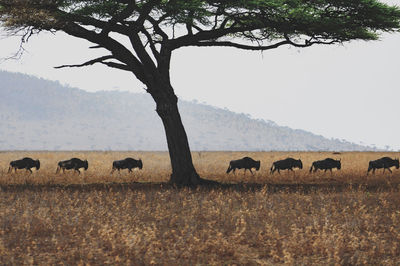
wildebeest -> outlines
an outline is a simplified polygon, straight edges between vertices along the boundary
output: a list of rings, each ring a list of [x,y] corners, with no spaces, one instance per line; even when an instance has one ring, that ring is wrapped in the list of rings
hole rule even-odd
[[[318,161],[314,161],[310,169],[310,174],[312,171],[314,167],[314,171],[315,173],[318,169],[327,171],[328,170],[332,171],[333,168],[337,168],[339,171],[341,168],[341,160],[335,160],[331,158],[326,158],[326,159]]]
[[[85,172],[88,168],[88,162],[89,161],[85,160],[84,161],[78,158],[70,158],[72,159],[58,162],[58,166],[56,171],[56,175],[62,168],[64,174],[66,169],[67,170],[74,169],[74,171],[76,171],[80,174],[79,168],[84,168]]]
[[[243,157],[245,158],[230,161],[229,166],[226,172],[227,173],[228,173],[233,170],[234,174],[236,169],[240,169],[244,168],[246,173],[246,170],[251,170],[249,171],[253,174],[252,170],[250,169],[255,168],[257,172],[258,171],[260,167],[260,161],[256,161],[249,157]]]
[[[372,169],[373,174],[374,174],[376,169],[380,169],[383,168],[383,174],[385,171],[385,169],[389,170],[390,173],[392,173],[391,169],[389,168],[395,166],[397,170],[398,168],[399,170],[399,159],[392,159],[389,157],[382,157],[382,158],[372,161],[369,162],[369,166],[368,168],[367,175]]]
[[[132,169],[137,168],[141,169],[143,168],[143,164],[141,159],[137,160],[129,157],[122,160],[117,160],[113,162],[111,174],[116,170],[120,171],[122,169],[128,169],[130,173],[131,171],[132,173]]]
[[[282,160],[276,161],[272,164],[270,171],[271,175],[272,174],[277,170],[279,174],[280,172],[280,170],[289,170],[293,171],[293,168],[297,168],[302,169],[303,167],[302,161],[300,159],[298,160],[291,158],[287,158]]]
[[[40,161],[38,160],[34,160],[28,157],[26,157],[24,158],[19,160],[11,161],[10,164],[8,171],[9,174],[12,170],[13,169],[14,169],[16,173],[17,169],[25,169],[31,173],[32,173],[31,168],[35,167],[37,171],[38,170],[40,169]]]

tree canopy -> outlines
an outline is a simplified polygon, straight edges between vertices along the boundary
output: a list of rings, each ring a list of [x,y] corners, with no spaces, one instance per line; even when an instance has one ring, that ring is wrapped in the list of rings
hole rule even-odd
[[[24,42],[33,34],[43,31],[64,31],[73,36],[86,39],[110,51],[112,55],[105,56],[86,63],[92,64],[97,62],[128,71],[136,70],[136,76],[145,83],[144,66],[155,68],[161,64],[160,54],[163,52],[161,47],[169,51],[188,46],[225,46],[253,50],[268,50],[284,45],[291,45],[299,47],[306,47],[315,44],[335,44],[357,39],[366,40],[376,40],[382,31],[394,31],[400,29],[400,11],[398,7],[390,6],[375,0],[227,0],[223,1],[185,0],[107,0],[85,1],[63,0],[0,0],[0,17],[1,25],[13,33],[21,32]],[[116,34],[129,36],[135,54],[133,54],[117,40]],[[146,51],[147,47],[151,52],[151,58]]]

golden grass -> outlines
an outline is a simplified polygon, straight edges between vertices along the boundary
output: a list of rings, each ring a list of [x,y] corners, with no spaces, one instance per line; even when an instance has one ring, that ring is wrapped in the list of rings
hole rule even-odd
[[[195,189],[184,188],[178,189],[163,183],[169,180],[170,167],[167,152],[6,152],[0,154],[0,264],[156,264],[173,265],[202,264],[263,264],[267,265],[286,264],[298,265],[309,264],[371,264],[400,265],[400,170],[393,170],[393,174],[379,174],[366,176],[368,161],[387,155],[395,158],[396,154],[364,153],[346,153],[339,155],[328,153],[294,153],[194,152],[193,157],[197,170],[202,177],[220,181],[226,184],[240,184],[209,188],[203,187]],[[248,173],[225,174],[229,161],[247,155],[261,161],[261,169],[253,176]],[[57,161],[75,157],[88,158],[89,170],[79,175],[71,173],[55,175]],[[7,175],[8,162],[26,156],[41,159],[42,169],[29,175],[23,171]],[[291,173],[269,175],[269,169],[273,161],[287,157],[302,158],[304,169]],[[331,173],[308,174],[311,161],[327,157],[342,158],[342,170]],[[143,158],[144,169],[130,174],[126,172],[110,174],[112,160],[128,157]]]

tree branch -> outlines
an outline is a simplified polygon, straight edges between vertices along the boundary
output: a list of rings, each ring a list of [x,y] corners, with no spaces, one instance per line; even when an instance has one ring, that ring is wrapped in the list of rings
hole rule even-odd
[[[136,24],[141,27],[148,18],[150,13],[155,5],[161,2],[159,1],[161,0],[150,0],[150,1],[143,5],[143,7],[141,10],[139,18],[136,20]]]
[[[104,56],[99,58],[91,60],[81,64],[71,65],[63,65],[55,67],[54,68],[58,69],[65,68],[70,67],[68,68],[77,67],[82,67],[92,65],[96,63],[100,63],[112,68],[116,68],[118,69],[127,71],[132,72],[132,70],[128,65],[114,62],[109,62],[103,61],[109,59],[113,59],[113,56]]]
[[[156,59],[157,61],[158,59],[160,54],[156,48],[155,45],[154,40],[153,40],[151,35],[144,27],[141,31],[146,37],[150,46],[150,48],[153,54]]]
[[[55,67],[53,68],[58,69],[69,67],[82,67],[92,65],[96,63],[102,63],[105,61],[103,60],[113,59],[115,58],[111,55],[107,55],[109,56],[103,56],[86,62],[81,64],[69,65],[63,65]]]
[[[198,42],[190,45],[190,46],[207,47],[232,47],[245,50],[261,51],[273,49],[277,48],[283,45],[293,45],[291,46],[302,48],[311,46],[315,44],[333,44],[339,42],[334,40],[328,42],[320,41],[308,41],[308,40],[303,44],[296,43],[288,39],[286,39],[286,40],[278,42],[274,44],[262,46],[263,45],[258,45],[256,46],[240,44],[228,41],[208,41]]]
[[[100,62],[103,64],[108,66],[109,67],[118,69],[127,71],[132,72],[132,69],[128,66],[127,65],[113,62]]]
[[[107,26],[102,30],[102,34],[108,35],[112,28],[116,26],[118,22],[122,21],[131,16],[136,7],[136,3],[134,1],[128,3],[127,7],[118,14],[110,19]]]
[[[62,11],[58,11],[61,13],[70,21],[79,23],[83,25],[96,27],[97,28],[102,30],[101,34],[106,35],[111,31],[113,31],[121,34],[126,35],[129,33],[129,28],[126,26],[120,25],[116,23],[110,24],[109,23],[109,22],[99,20],[92,17],[82,16],[74,14],[66,13]]]
[[[59,29],[70,35],[90,41],[103,47],[111,52],[113,57],[119,61],[122,62],[128,66],[138,79],[146,84],[147,80],[145,73],[142,63],[123,45],[117,41],[107,36],[101,35],[94,32],[86,29],[82,27],[71,21],[72,22],[67,22]]]
[[[168,40],[169,38],[167,34],[160,28],[159,23],[161,22],[157,21],[151,17],[148,17],[147,19],[153,26],[155,32],[162,37],[164,41]]]
[[[221,37],[231,34],[238,33],[246,31],[250,31],[256,29],[256,27],[250,27],[246,26],[238,27],[232,26],[228,28],[220,28],[212,30],[202,31],[197,33],[193,35],[186,35],[175,39],[170,41],[171,48],[172,50],[177,49],[184,46],[195,46],[202,41],[215,40]]]
[[[128,36],[130,40],[132,46],[136,54],[144,67],[151,71],[155,71],[156,67],[152,59],[147,52],[140,38],[137,33],[133,33]]]

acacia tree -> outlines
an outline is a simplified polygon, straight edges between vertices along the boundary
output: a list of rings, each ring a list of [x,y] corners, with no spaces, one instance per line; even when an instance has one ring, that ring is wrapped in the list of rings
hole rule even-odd
[[[23,43],[27,41],[31,35],[44,31],[61,31],[75,37],[87,40],[94,44],[93,48],[103,49],[105,55],[77,65],[64,65],[59,67],[82,67],[99,63],[109,67],[131,72],[143,83],[156,103],[156,110],[164,125],[172,167],[171,182],[186,185],[206,182],[199,177],[193,165],[187,138],[177,106],[178,100],[170,81],[170,65],[172,52],[177,49],[190,46],[207,47],[231,47],[248,50],[268,50],[287,45],[298,47],[307,47],[317,44],[338,44],[353,40],[376,40],[381,32],[392,32],[400,29],[400,9],[374,0],[226,0],[222,1],[204,0],[88,0],[84,1],[66,0],[0,0],[0,26],[14,35],[21,34]],[[121,36],[127,37],[129,45],[123,44]]]

